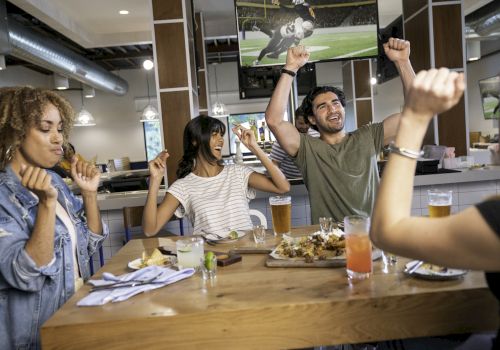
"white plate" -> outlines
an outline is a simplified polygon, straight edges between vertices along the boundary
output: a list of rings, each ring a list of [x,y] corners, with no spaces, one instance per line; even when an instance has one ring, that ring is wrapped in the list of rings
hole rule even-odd
[[[418,269],[414,271],[411,275],[419,278],[431,280],[448,280],[457,279],[463,276],[468,272],[467,270],[447,268],[446,271],[438,271],[432,270],[426,266],[424,262]],[[407,263],[404,270],[405,271],[413,266],[419,261],[414,260]]]
[[[141,269],[140,265],[142,260],[142,258],[137,258],[137,259],[130,261],[127,266],[131,269],[136,270],[137,270]],[[165,261],[165,265],[169,265],[176,262],[175,259],[176,259],[175,256],[167,255],[162,255],[168,259],[168,260]]]
[[[203,236],[212,242],[219,244],[224,244],[233,243],[240,239],[246,235],[246,232],[241,230],[233,230],[237,232],[238,236],[238,238],[234,239],[224,238],[220,239],[215,236],[211,234],[207,234]]]

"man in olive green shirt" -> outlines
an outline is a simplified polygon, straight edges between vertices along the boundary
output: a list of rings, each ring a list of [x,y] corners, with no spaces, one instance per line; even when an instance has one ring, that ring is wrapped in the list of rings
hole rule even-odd
[[[309,54],[302,45],[288,49],[286,64],[266,110],[266,122],[281,146],[295,161],[302,174],[309,193],[312,223],[318,223],[321,216],[333,217],[337,221],[343,220],[344,216],[358,214],[371,215],[379,179],[377,168],[377,155],[395,136],[399,124],[400,114],[391,115],[382,122],[363,126],[351,133],[346,133],[344,129],[345,117],[345,94],[339,89],[327,86],[312,89],[301,104],[311,124],[315,126],[321,135],[319,139],[299,134],[293,125],[283,119],[294,75],[308,60]],[[385,53],[396,65],[406,91],[415,75],[409,59],[410,45],[408,41],[390,38],[384,46]]]

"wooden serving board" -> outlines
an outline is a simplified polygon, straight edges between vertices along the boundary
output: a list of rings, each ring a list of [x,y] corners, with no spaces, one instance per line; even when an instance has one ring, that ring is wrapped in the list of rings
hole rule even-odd
[[[262,247],[249,246],[245,247],[235,247],[230,250],[230,253],[243,254],[267,254],[271,253],[274,248],[270,247]]]
[[[346,258],[340,257],[333,259],[320,260],[316,260],[310,263],[305,262],[305,260],[280,259],[276,259],[270,256],[269,256],[265,264],[268,267],[310,267],[314,268],[321,267],[346,267]],[[382,251],[377,249],[372,252],[372,260],[376,260],[382,257]]]

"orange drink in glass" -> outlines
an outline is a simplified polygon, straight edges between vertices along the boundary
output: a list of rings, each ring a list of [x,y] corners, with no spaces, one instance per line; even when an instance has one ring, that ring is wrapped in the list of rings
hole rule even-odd
[[[354,280],[360,280],[369,278],[372,272],[372,245],[368,234],[369,230],[370,220],[368,217],[355,215],[353,216],[348,216],[344,218],[346,245],[346,266],[349,279]]]

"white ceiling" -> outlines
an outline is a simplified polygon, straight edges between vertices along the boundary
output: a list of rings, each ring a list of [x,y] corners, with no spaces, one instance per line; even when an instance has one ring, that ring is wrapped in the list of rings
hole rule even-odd
[[[84,47],[89,48],[146,43],[152,42],[151,29],[151,17],[150,0],[19,0],[8,0]],[[234,12],[234,0],[194,0],[196,11],[204,12],[205,24],[205,33],[207,37],[232,35],[236,35],[236,28]],[[401,0],[378,0],[380,26],[383,27],[401,14],[402,10]],[[493,0],[464,0],[464,9],[466,14]],[[129,10],[129,15],[119,15],[118,10]]]

